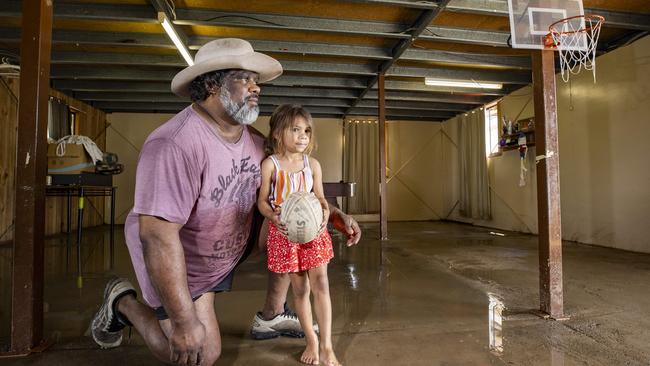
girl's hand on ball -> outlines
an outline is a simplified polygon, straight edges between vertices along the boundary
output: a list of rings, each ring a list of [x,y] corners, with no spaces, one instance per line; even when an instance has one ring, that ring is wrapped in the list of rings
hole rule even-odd
[[[286,235],[288,234],[288,230],[286,225],[284,222],[280,221],[280,218],[278,214],[271,219],[271,221],[282,234]]]
[[[319,232],[326,229],[328,222],[330,214],[330,212],[328,206],[324,206],[326,207],[323,207],[323,219],[320,227]]]
[[[271,221],[282,234],[287,235],[288,235],[288,229],[285,223],[280,220],[280,216],[281,210],[279,207],[275,207],[277,208],[274,208],[274,215],[271,217]]]

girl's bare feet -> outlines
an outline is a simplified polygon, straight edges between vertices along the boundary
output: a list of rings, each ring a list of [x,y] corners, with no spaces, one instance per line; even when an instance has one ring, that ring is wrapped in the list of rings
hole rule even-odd
[[[308,339],[313,337],[308,337],[307,341],[307,345],[303,353],[300,358],[300,362],[310,365],[319,365],[318,341],[314,334],[313,339]]]
[[[342,366],[342,365],[337,359],[333,350],[334,349],[328,348],[330,349],[321,349],[320,352],[320,365],[329,366]]]

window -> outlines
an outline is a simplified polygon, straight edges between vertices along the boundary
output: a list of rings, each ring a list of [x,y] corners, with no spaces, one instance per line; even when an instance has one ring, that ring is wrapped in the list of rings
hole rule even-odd
[[[48,122],[47,137],[56,140],[71,134],[70,113],[69,106],[64,101],[53,97],[49,97]]]
[[[485,113],[485,130],[486,156],[489,157],[499,153],[499,126],[498,107],[497,103],[490,105],[486,106],[484,111]]]

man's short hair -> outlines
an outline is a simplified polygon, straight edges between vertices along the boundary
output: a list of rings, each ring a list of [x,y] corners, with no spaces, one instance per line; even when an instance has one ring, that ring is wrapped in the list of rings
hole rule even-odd
[[[226,76],[232,69],[226,69],[224,70],[218,70],[210,72],[197,76],[190,84],[188,88],[192,102],[204,101],[208,97],[215,92],[215,89],[221,87],[223,84]]]

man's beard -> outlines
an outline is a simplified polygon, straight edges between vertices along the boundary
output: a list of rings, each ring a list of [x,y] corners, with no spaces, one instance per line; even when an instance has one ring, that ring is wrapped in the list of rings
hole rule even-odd
[[[230,91],[225,87],[223,87],[219,97],[221,102],[229,116],[233,118],[237,123],[244,125],[250,125],[257,120],[259,113],[259,106],[248,107],[247,101],[249,97],[245,98],[242,102],[238,104],[232,100]]]

